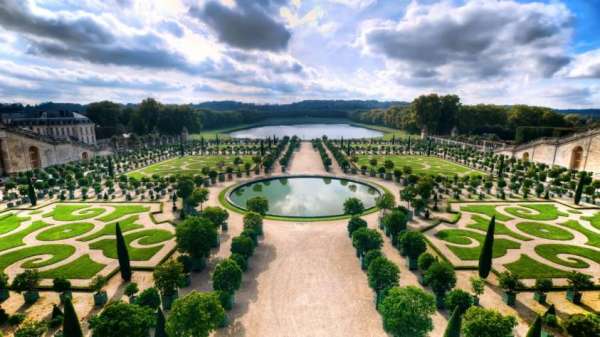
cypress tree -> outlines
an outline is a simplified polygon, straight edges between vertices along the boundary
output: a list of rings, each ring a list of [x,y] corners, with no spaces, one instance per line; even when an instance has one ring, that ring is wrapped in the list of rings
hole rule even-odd
[[[183,140],[180,140],[180,156],[183,157],[185,153],[183,142]]]
[[[431,138],[429,138],[427,148],[427,156],[430,156],[431,151],[431,147],[432,143]]]
[[[76,313],[70,299],[66,299],[65,304],[63,324],[63,333],[64,337],[83,337],[83,335],[79,321]]]
[[[108,160],[108,172],[110,177],[114,177],[114,168],[112,160],[112,157],[109,157]]]
[[[121,276],[123,280],[129,282],[131,279],[132,272],[131,271],[130,260],[125,240],[122,234],[120,226],[117,221],[116,228],[116,240],[118,257],[120,269]]]
[[[495,228],[495,216],[493,216],[489,224],[484,242],[480,253],[479,262],[479,276],[485,279],[489,274],[491,270],[492,265],[493,253],[493,248]]]
[[[159,307],[156,316],[156,324],[154,337],[167,337],[167,334],[165,330],[165,318],[163,313],[161,309]]]
[[[526,336],[527,337],[541,337],[542,327],[542,321],[540,316],[538,314],[533,324],[530,328]]]
[[[36,206],[37,202],[37,197],[35,191],[35,189],[31,180],[30,178],[28,181],[28,195],[30,202],[32,206]]]
[[[408,140],[408,151],[410,154],[411,146],[411,138],[409,135]]]
[[[502,155],[500,158],[500,164],[498,166],[498,176],[499,178],[502,177],[503,172],[504,168],[504,158]]]
[[[446,337],[460,337],[461,331],[462,316],[460,312],[458,307],[456,307],[453,312],[451,316],[446,329],[443,336]]]
[[[583,188],[586,183],[586,178],[587,177],[583,176],[579,179],[578,185],[577,185],[574,197],[574,203],[577,205],[579,205],[581,198],[583,190]]]

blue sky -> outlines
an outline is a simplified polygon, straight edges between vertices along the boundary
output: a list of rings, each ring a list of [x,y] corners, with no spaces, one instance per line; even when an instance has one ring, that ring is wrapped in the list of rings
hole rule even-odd
[[[563,108],[600,108],[600,2],[596,0],[205,0],[0,0],[0,101],[34,103],[48,100],[85,103],[104,99],[122,102],[137,102],[146,97],[152,96],[166,103],[187,103],[211,100],[233,100],[276,103],[310,99],[352,99],[411,100],[418,95],[432,93],[454,93],[460,95],[464,103],[531,104]]]

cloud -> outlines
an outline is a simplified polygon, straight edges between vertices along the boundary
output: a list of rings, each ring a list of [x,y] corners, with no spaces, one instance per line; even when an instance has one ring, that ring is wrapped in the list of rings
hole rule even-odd
[[[600,49],[596,49],[576,56],[573,61],[565,72],[565,75],[570,78],[593,79],[600,79]]]
[[[492,78],[516,71],[543,76],[551,76],[570,61],[563,48],[567,43],[570,36],[572,16],[564,5],[556,4],[521,4],[514,1],[487,1],[475,0],[458,7],[449,1],[445,1],[431,5],[424,5],[413,1],[400,21],[368,21],[362,27],[360,42],[369,53],[382,55],[411,69],[418,68],[435,69],[446,75],[463,75],[468,79],[479,78]]]
[[[263,50],[276,52],[285,50],[291,37],[290,31],[281,23],[274,18],[276,8],[287,2],[282,0],[266,0],[254,1],[238,0],[235,7],[231,8],[215,1],[210,1],[202,8],[194,7],[190,8],[190,15],[204,22],[213,29],[219,40],[233,47],[248,50]]]

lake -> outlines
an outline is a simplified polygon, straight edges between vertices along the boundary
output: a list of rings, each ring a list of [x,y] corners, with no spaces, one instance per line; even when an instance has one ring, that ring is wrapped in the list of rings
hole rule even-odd
[[[383,136],[382,132],[352,125],[345,123],[309,123],[305,124],[285,125],[272,125],[256,127],[235,131],[228,134],[234,138],[246,138],[253,139],[266,138],[274,135],[280,138],[287,136],[291,136],[295,135],[302,139],[313,139],[322,137],[324,135],[331,139],[348,138],[374,138]]]

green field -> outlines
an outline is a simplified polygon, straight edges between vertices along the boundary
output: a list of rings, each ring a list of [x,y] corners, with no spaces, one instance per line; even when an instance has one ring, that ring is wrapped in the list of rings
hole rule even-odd
[[[371,169],[370,160],[375,158],[377,161],[377,168],[383,166],[386,160],[391,160],[394,164],[394,169],[402,169],[406,166],[412,169],[413,173],[422,174],[452,176],[457,175],[461,176],[466,175],[484,175],[484,173],[440,158],[409,155],[359,155],[357,165],[359,169],[364,165]]]
[[[130,177],[140,179],[145,176],[150,177],[153,175],[163,176],[178,175],[186,175],[190,176],[202,174],[202,169],[206,168],[220,172],[224,171],[227,166],[235,167],[234,160],[237,157],[241,158],[242,162],[239,168],[243,170],[243,165],[247,162],[253,164],[251,156],[245,155],[247,156],[188,156],[180,158],[176,158],[154,164],[127,174]]]

